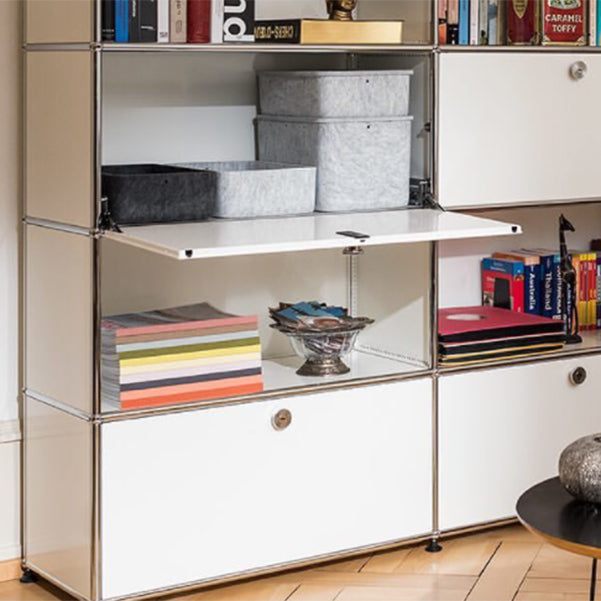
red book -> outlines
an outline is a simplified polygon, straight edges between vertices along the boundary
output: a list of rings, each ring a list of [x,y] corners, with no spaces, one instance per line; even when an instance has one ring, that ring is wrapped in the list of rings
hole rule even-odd
[[[584,45],[586,42],[585,19],[585,0],[543,0],[542,9],[543,36],[542,43],[546,45]]]
[[[211,37],[211,0],[187,0],[187,43],[210,43]]]
[[[492,258],[484,258],[482,262],[482,294],[483,304],[512,310],[518,312],[524,312],[524,263],[520,261]]]
[[[529,45],[536,44],[537,40],[537,32],[536,23],[537,19],[536,0],[507,0],[506,20],[507,40],[507,44]]]
[[[505,309],[487,306],[477,306],[473,307],[465,307],[441,309],[438,312],[438,323],[439,341],[444,342],[463,342],[489,340],[510,337],[551,333],[562,333],[564,326],[563,321],[526,313],[519,313]]]

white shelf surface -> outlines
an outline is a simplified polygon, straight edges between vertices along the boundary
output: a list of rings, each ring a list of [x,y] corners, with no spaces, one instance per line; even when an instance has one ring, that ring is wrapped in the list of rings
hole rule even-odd
[[[253,397],[261,397],[284,393],[288,392],[292,394],[302,391],[327,388],[331,386],[350,385],[364,383],[380,379],[395,378],[402,378],[415,375],[426,375],[430,369],[425,362],[410,359],[404,360],[384,357],[361,351],[357,349],[343,361],[352,369],[346,374],[330,376],[298,376],[295,371],[303,364],[304,360],[296,356],[289,356],[262,360],[264,387],[262,392],[249,395]],[[188,406],[220,404],[226,401],[244,397],[225,397],[217,399],[196,402],[167,405],[145,409],[139,409],[128,411],[122,411],[115,406],[107,403],[103,403],[103,413],[117,413],[122,414],[152,412],[159,410],[167,411]]]
[[[120,233],[111,231],[103,232],[104,236],[116,241],[181,260],[203,258],[261,254],[358,246],[365,246],[500,236],[522,233],[519,225],[501,222],[474,216],[428,209],[406,209],[404,210],[343,214],[315,214],[297,217],[268,218],[247,220],[215,220],[203,222],[126,227]],[[348,230],[368,235],[364,238],[354,238],[336,234]]]

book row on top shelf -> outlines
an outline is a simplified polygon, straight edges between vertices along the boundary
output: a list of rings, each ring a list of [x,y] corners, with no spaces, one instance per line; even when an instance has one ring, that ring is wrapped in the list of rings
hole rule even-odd
[[[597,6],[599,0],[576,0],[568,2],[553,0],[440,0],[437,4],[437,40],[431,40],[431,5],[427,2],[413,2],[417,9],[406,2],[389,3],[393,8],[367,0],[362,0],[352,11],[355,21],[329,21],[325,5],[316,0],[278,6],[269,0],[241,2],[237,0],[102,0],[102,41],[107,42],[127,43],[216,44],[226,43],[369,44],[431,43],[471,46],[488,45],[528,45],[599,46]],[[350,9],[345,3],[331,6],[330,15]]]

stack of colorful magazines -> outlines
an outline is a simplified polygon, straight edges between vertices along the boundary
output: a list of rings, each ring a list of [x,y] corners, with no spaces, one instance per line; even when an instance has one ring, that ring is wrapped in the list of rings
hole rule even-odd
[[[442,365],[469,365],[485,362],[495,362],[521,357],[526,357],[556,352],[562,349],[565,343],[564,321],[488,306],[477,306],[446,309],[439,310],[438,338],[439,342],[439,360]]]
[[[219,311],[206,302],[187,306],[107,317],[102,322],[102,377],[101,382],[103,402],[124,409],[131,409],[241,395],[258,392],[263,389],[260,342],[257,315],[237,316]]]

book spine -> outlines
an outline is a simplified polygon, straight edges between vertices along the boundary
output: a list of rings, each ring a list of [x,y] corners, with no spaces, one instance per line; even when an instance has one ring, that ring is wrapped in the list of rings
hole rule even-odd
[[[525,45],[531,45],[536,43],[537,39],[536,16],[536,11],[535,0],[508,0],[506,16],[506,32],[508,44]]]
[[[447,44],[457,45],[459,42],[459,0],[448,0],[448,12],[447,35]]]
[[[138,37],[138,41],[144,43],[150,43],[157,42],[157,31],[158,21],[157,0],[136,0],[139,6],[138,11],[138,26],[139,30]]]
[[[170,30],[170,20],[169,9],[170,0],[157,0],[157,41],[160,43],[168,43],[170,40],[169,28]]]
[[[256,21],[254,29],[254,37],[257,42],[268,43],[300,43],[301,31],[301,21],[298,19],[290,20]]]
[[[560,255],[556,253],[553,257],[553,319],[561,320],[563,315],[562,302],[563,304],[562,287],[561,266]]]
[[[101,9],[102,7],[102,28],[101,35],[102,41],[115,41],[116,37],[115,26],[116,28],[115,19],[115,0],[102,0]]]
[[[255,42],[254,32],[255,16],[255,4],[254,0],[223,0],[223,42]]]
[[[498,26],[499,20],[499,0],[489,0],[488,9],[488,45],[495,45],[499,44]]]
[[[121,43],[125,43],[129,42],[129,14],[130,10],[129,5],[129,0],[115,0],[115,41]]]
[[[211,43],[223,43],[224,10],[224,0],[211,0]]]
[[[589,5],[588,22],[588,41],[589,45],[594,46],[596,45],[597,35],[597,0],[589,0],[588,5]]]
[[[187,0],[170,0],[170,27],[169,34],[171,43],[185,43],[187,40]]]
[[[597,285],[596,262],[596,258],[594,253],[589,253],[589,259],[588,263],[589,265],[588,302],[588,319],[589,329],[595,329],[596,325],[596,291]]]
[[[140,0],[129,0],[129,22],[128,26],[129,34],[129,42],[140,42],[139,35],[139,22]]]
[[[586,42],[586,30],[585,19],[586,15],[585,6],[585,0],[572,0],[569,2],[558,2],[558,0],[543,0],[542,7],[542,45],[584,45]]]
[[[443,45],[447,43],[447,0],[439,0],[438,7],[438,37],[439,45]]]
[[[470,3],[470,20],[469,39],[470,45],[479,45],[479,0],[472,0]]]
[[[525,287],[524,296],[525,294],[525,303],[524,312],[538,315],[540,311],[540,265],[525,265],[524,269]]]
[[[469,45],[469,8],[470,0],[463,0],[459,0],[459,45]],[[471,0],[473,2],[478,0]]]
[[[585,267],[585,263],[582,255],[578,255],[576,260],[577,272],[577,311],[579,327],[580,330],[586,330],[586,319],[584,302],[585,292],[584,293],[585,285],[585,279],[584,275]]]
[[[595,324],[597,329],[601,328],[601,253],[597,253],[596,258],[595,264],[596,270],[596,316]]]
[[[211,37],[211,28],[210,24],[211,12],[211,4],[210,0],[187,0],[187,43],[210,43]]]
[[[601,0],[589,0],[592,2],[596,2],[596,36],[594,46],[601,46]]]
[[[565,305],[565,309],[564,320],[567,320],[568,316],[570,316],[573,309],[571,291],[572,293],[572,285],[568,282],[566,282],[566,286],[565,293],[566,291]],[[570,333],[565,329],[566,334]]]
[[[541,301],[541,314],[545,317],[552,318],[554,305],[553,300],[553,256],[544,255],[546,256],[541,256],[541,278],[542,282]]]
[[[489,41],[488,32],[488,15],[489,5],[488,0],[473,0],[475,1],[479,1],[480,5],[479,12],[479,45],[488,45]]]

